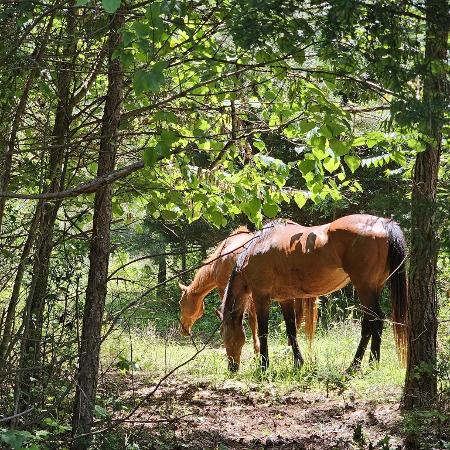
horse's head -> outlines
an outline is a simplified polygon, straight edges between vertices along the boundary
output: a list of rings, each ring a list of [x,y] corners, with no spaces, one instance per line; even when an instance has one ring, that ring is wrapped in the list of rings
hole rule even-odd
[[[179,283],[179,286],[181,290],[181,297],[179,302],[180,306],[181,316],[180,318],[181,326],[180,332],[185,335],[190,335],[192,327],[196,320],[202,316],[204,311],[204,305],[203,298],[197,294],[192,293],[189,287]]]
[[[245,342],[245,334],[243,324],[243,315],[236,312],[227,312],[219,311],[219,316],[222,318],[221,333],[226,350],[228,361],[228,367],[231,372],[235,372],[239,369],[241,353]]]

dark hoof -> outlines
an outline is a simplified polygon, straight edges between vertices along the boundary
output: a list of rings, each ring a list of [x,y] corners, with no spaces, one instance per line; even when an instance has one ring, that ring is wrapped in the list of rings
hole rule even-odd
[[[233,373],[237,372],[239,368],[239,364],[233,361],[229,361],[228,366],[229,371]]]
[[[294,360],[294,369],[298,370],[301,369],[304,363],[304,361],[302,360]]]
[[[352,364],[351,366],[344,371],[344,376],[348,377],[349,378],[353,377],[357,372],[361,371],[361,367],[360,364]]]

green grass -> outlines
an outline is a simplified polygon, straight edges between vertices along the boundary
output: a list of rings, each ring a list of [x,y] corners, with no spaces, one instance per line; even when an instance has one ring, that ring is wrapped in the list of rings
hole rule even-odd
[[[358,343],[360,331],[359,323],[348,321],[334,324],[328,331],[318,330],[310,353],[301,333],[299,337],[305,364],[301,370],[294,370],[291,349],[287,346],[285,334],[278,330],[282,327],[275,326],[271,333],[269,344],[270,360],[270,367],[266,374],[261,374],[258,367],[258,359],[253,356],[252,339],[248,339],[243,351],[240,371],[236,374],[229,374],[227,367],[224,348],[221,344],[218,333],[210,345],[192,361],[178,370],[175,375],[213,384],[221,384],[230,378],[237,381],[244,390],[251,385],[253,389],[258,386],[263,389],[270,385],[276,388],[280,393],[295,389],[329,392],[334,390],[341,393],[346,392],[358,398],[382,402],[398,400],[404,379],[404,369],[400,366],[396,353],[392,332],[387,326],[382,340],[381,363],[376,367],[370,367],[368,363],[368,351],[362,366],[362,370],[349,379],[344,376],[344,371],[350,364]],[[136,365],[136,369],[154,381],[195,354],[196,349],[189,339],[180,337],[174,329],[165,338],[156,336],[151,330],[146,332],[140,331],[111,335],[103,346],[102,361],[104,366],[120,366],[128,369],[131,359]],[[202,342],[198,341],[197,348],[202,347]]]

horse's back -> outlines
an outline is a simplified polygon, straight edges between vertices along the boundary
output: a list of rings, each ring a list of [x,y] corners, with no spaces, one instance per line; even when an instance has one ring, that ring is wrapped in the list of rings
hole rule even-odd
[[[355,235],[364,236],[370,236],[376,238],[384,238],[387,236],[386,225],[388,219],[366,214],[355,214],[351,215],[345,216],[334,221],[329,224],[329,228],[330,232],[339,231],[337,230],[348,232]]]
[[[329,240],[331,245],[342,262],[342,266],[345,272],[349,274],[354,284],[360,282],[369,283],[373,285],[380,285],[387,275],[388,242],[389,236],[386,225],[390,220],[370,215],[359,214],[342,217],[331,223],[329,229]]]
[[[387,233],[385,226],[387,219],[362,214],[346,216],[328,224],[306,227],[296,224],[277,224],[263,233],[260,239],[255,239],[248,251],[241,255],[242,267],[253,289],[263,292],[270,293],[272,297],[282,298],[323,295],[341,288],[351,279],[373,277],[375,285],[385,276],[387,256]]]

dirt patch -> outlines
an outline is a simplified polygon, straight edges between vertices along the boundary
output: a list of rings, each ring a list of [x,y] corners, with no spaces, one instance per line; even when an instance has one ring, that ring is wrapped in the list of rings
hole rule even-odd
[[[377,404],[336,395],[327,396],[319,393],[293,391],[282,395],[270,385],[246,384],[231,379],[217,386],[188,377],[170,379],[155,392],[124,425],[125,431],[132,434],[140,449],[259,449],[266,448],[289,449],[323,449],[327,450],[365,448],[383,448],[374,446],[389,435],[391,449],[402,447],[399,407],[396,403]],[[148,395],[154,386],[146,384],[145,377],[134,379],[132,386],[130,379],[115,380],[122,402],[132,405]]]

